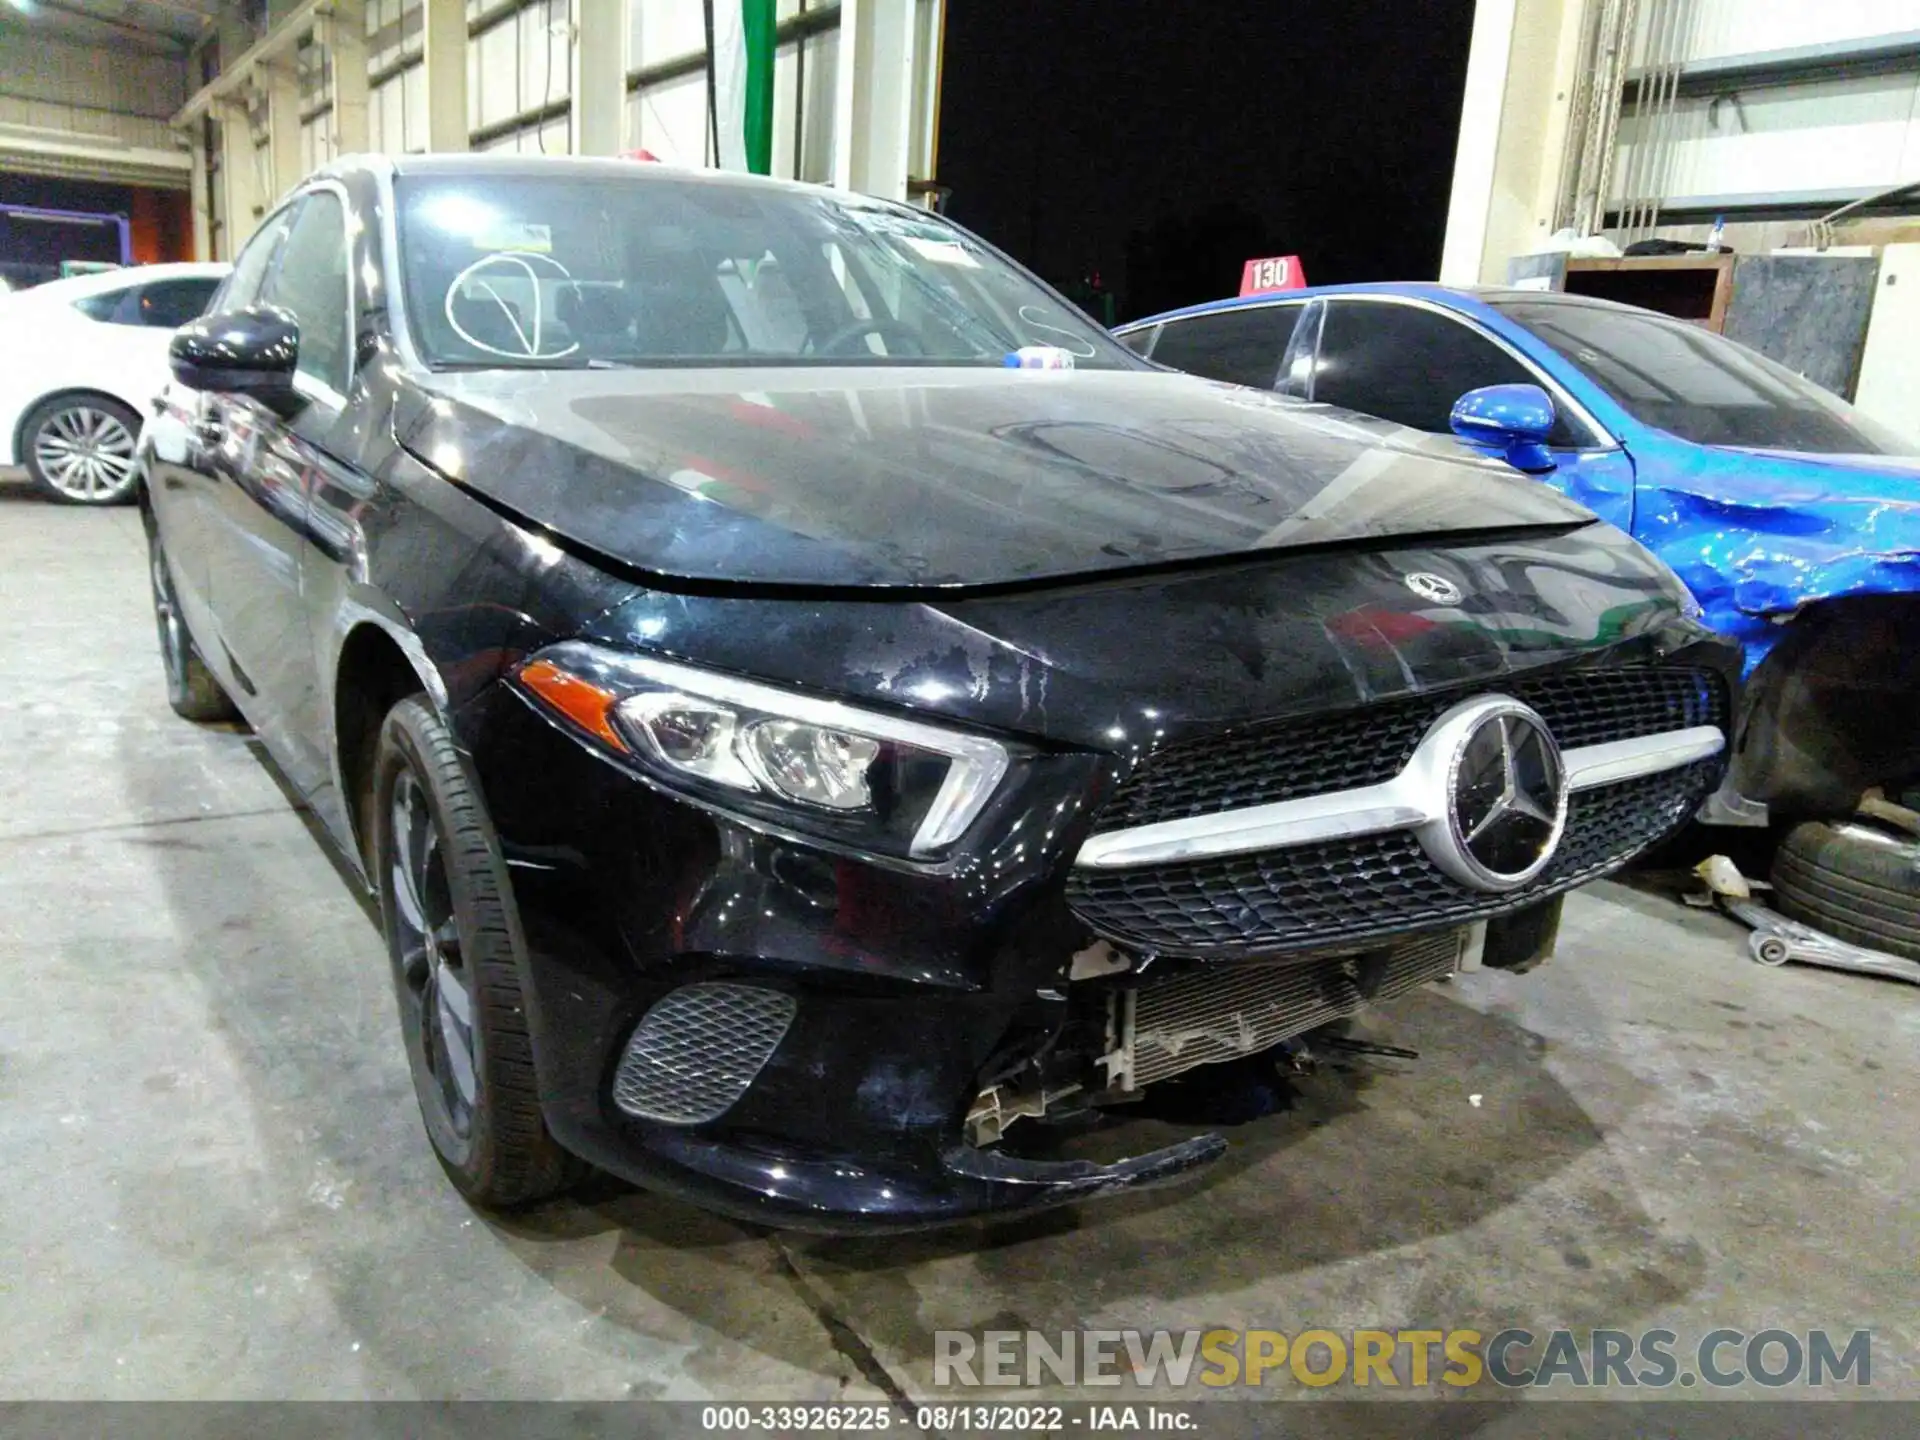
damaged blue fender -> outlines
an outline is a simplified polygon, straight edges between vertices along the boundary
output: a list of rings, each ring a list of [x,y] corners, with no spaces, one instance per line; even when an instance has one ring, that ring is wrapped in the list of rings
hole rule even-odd
[[[1557,468],[1538,477],[1637,537],[1679,574],[1702,607],[1707,625],[1745,643],[1748,674],[1763,662],[1795,612],[1812,602],[1845,596],[1920,592],[1920,457],[1799,453],[1693,443],[1634,417],[1589,373],[1496,305],[1498,301],[1537,301],[1536,292],[1464,292],[1436,286],[1337,287],[1327,293],[1406,292],[1443,304],[1520,354],[1577,405],[1609,444],[1556,451]]]
[[[1752,672],[1784,633],[1783,623],[1807,603],[1846,596],[1920,592],[1920,463],[1890,457],[1812,456],[1695,446],[1648,429],[1628,442],[1637,473],[1632,531],[1680,575],[1701,605],[1708,625],[1745,643],[1747,671]]]
[[[1711,627],[1745,643],[1747,672],[1757,668],[1785,634],[1784,623],[1811,602],[1854,596],[1920,593],[1920,446],[1901,454],[1829,454],[1694,443],[1636,417],[1588,368],[1620,363],[1614,380],[1660,394],[1657,377],[1632,374],[1633,355],[1605,356],[1571,347],[1585,364],[1554,347],[1522,318],[1564,301],[1531,290],[1460,290],[1433,284],[1382,283],[1323,287],[1213,302],[1135,322],[1118,332],[1135,348],[1155,359],[1161,333],[1181,322],[1227,310],[1285,305],[1299,320],[1276,343],[1276,387],[1309,400],[1328,400],[1321,373],[1340,374],[1347,361],[1336,336],[1370,335],[1376,345],[1391,345],[1409,372],[1455,401],[1483,389],[1510,393],[1537,383],[1571,422],[1551,453],[1553,468],[1523,467],[1653,549],[1690,587]],[[1395,307],[1448,313],[1492,344],[1391,323]],[[1421,423],[1386,411],[1422,389],[1411,382],[1377,412],[1406,425]],[[1445,434],[1445,418],[1422,427]],[[1338,306],[1348,317],[1338,326],[1330,318]],[[1686,358],[1670,348],[1660,363]],[[1564,444],[1568,430],[1581,436],[1579,444]]]

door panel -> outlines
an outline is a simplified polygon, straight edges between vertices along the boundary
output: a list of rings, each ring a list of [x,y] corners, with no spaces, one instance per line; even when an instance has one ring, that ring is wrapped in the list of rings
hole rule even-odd
[[[347,436],[344,393],[349,383],[351,319],[343,200],[331,190],[319,189],[298,200],[277,256],[259,288],[258,302],[288,309],[299,324],[298,405],[283,415],[245,396],[218,397],[214,500],[217,511],[209,568],[214,612],[238,686],[236,698],[296,786],[310,795],[327,774],[316,718],[320,708],[317,665],[305,613],[302,578],[310,491]]]
[[[212,605],[214,556],[225,549],[217,541],[223,518],[219,501],[228,397],[193,390],[168,379],[156,404],[147,484],[169,561],[193,633],[205,659],[232,694],[237,693],[218,619]],[[288,214],[284,211],[267,219],[242,251],[235,267],[209,303],[218,310],[236,310],[252,304],[286,234]],[[137,332],[160,347],[156,363],[163,375],[167,372],[166,348],[172,337],[154,327]]]

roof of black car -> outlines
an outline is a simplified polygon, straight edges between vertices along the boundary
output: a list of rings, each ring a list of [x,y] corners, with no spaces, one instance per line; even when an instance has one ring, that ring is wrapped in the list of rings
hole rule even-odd
[[[318,174],[377,171],[396,176],[443,177],[511,177],[566,176],[622,182],[656,177],[786,189],[820,189],[794,181],[720,170],[617,157],[547,156],[508,152],[490,153],[470,152],[398,155],[350,155],[333,161]]]

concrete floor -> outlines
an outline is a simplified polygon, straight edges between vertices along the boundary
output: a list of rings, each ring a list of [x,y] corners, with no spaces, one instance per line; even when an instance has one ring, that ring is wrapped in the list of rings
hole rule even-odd
[[[1712,1327],[1875,1328],[1874,1394],[1920,1397],[1916,1128],[1920,990],[1870,978],[1749,964],[1732,924],[1635,889],[1602,884],[1571,902],[1557,960],[1525,978],[1486,973],[1397,1003],[1372,1028],[1423,1057],[1362,1078],[1316,1077],[1292,1112],[1235,1129],[1232,1157],[1198,1185],[1006,1227],[880,1243],[780,1238],[611,1185],[506,1224],[471,1213],[442,1179],[419,1132],[377,934],[247,736],[180,723],[163,703],[136,515],[53,508],[0,477],[0,904],[0,1147],[12,1170],[0,1193],[0,1398],[925,1397],[935,1328],[1479,1326],[1671,1328],[1692,1339]],[[1103,1146],[1150,1140],[1145,1122],[1097,1138]]]

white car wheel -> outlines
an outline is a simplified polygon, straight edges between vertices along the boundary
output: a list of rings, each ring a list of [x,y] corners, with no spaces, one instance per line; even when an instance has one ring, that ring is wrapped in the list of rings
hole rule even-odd
[[[71,504],[112,505],[131,499],[136,484],[135,452],[139,423],[137,416],[118,402],[95,396],[80,396],[48,401],[34,411],[24,428],[26,465],[34,480],[54,497]]]

